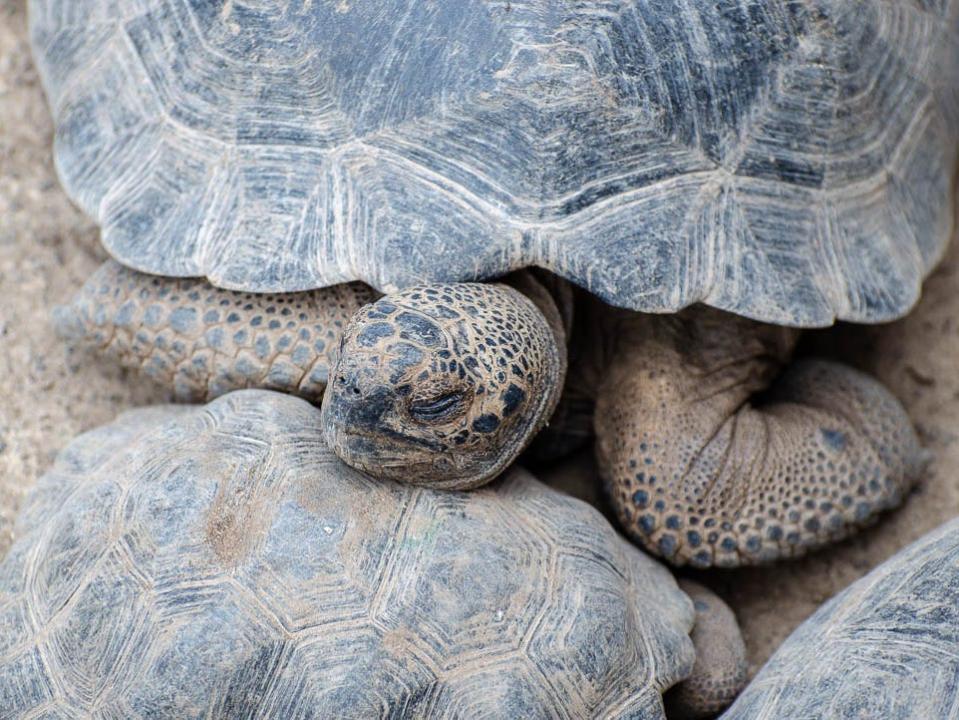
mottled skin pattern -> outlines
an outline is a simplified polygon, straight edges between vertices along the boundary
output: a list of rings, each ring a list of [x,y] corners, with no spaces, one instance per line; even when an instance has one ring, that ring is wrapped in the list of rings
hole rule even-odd
[[[350,319],[358,309],[380,295],[362,283],[349,283],[297,294],[253,294],[218,289],[201,280],[170,278],[141,274],[109,260],[90,278],[71,306],[57,309],[57,324],[62,334],[85,342],[126,367],[138,370],[173,390],[178,400],[203,401],[238,388],[261,387],[292,393],[319,403],[328,379],[330,359]]]
[[[586,300],[577,304],[576,402],[550,431],[558,447],[571,435],[579,443],[583,423],[575,407],[588,411],[595,397],[594,427],[600,472],[622,529],[641,546],[677,565],[732,567],[796,556],[846,535],[897,504],[920,474],[925,457],[908,417],[894,397],[873,379],[835,362],[805,361],[785,370],[798,334],[796,330],[760,323],[699,306],[668,317],[614,310]],[[480,486],[498,475],[546,424],[558,402],[566,367],[566,327],[572,320],[567,296],[521,272],[507,284],[457,284],[417,287],[385,297],[359,310],[340,334],[346,316],[373,294],[357,284],[286,296],[248,296],[185,281],[163,280],[122,270],[110,263],[82,294],[77,309],[61,313],[126,362],[163,376],[184,396],[184,386],[213,395],[258,383],[316,398],[329,360],[307,341],[292,344],[300,331],[325,329],[323,350],[339,341],[329,386],[323,397],[323,424],[330,445],[345,461],[376,477],[456,489]],[[193,361],[211,355],[210,336],[226,337],[221,320],[231,312],[241,316],[233,333],[245,333],[253,349],[225,352],[223,363]],[[174,336],[146,328],[152,312],[174,330],[175,317],[196,304],[191,331]],[[250,373],[237,371],[241,359],[253,363],[260,337],[265,347],[285,349]],[[295,326],[270,326],[269,308]],[[297,347],[314,350],[298,367]],[[195,344],[174,347],[174,340],[193,337]],[[204,324],[214,310],[219,323],[208,329]],[[750,402],[763,392],[762,405]]]
[[[696,618],[691,636],[696,652],[696,658],[691,675],[665,697],[669,720],[702,720],[713,717],[732,702],[745,684],[748,668],[745,645],[734,613],[722,600],[706,587],[690,579],[679,579],[680,588],[693,600]]]
[[[482,485],[497,476],[548,420],[559,398],[566,369],[565,336],[558,310],[547,293],[526,273],[515,279],[530,297],[507,285],[459,284],[418,287],[388,296],[361,310],[347,328],[340,346],[339,360],[323,403],[323,420],[328,442],[337,454],[351,465],[379,477],[452,489],[465,489]]]

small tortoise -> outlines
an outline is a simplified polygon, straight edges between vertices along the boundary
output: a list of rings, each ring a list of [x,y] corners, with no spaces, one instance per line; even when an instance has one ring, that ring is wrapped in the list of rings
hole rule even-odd
[[[954,519],[906,548],[822,606],[787,639],[725,715],[722,720],[752,720],[756,718],[785,718],[827,720],[866,719],[899,720],[952,720],[959,715],[959,519]]]
[[[298,398],[257,389],[231,393],[203,407],[173,406],[135,410],[73,442],[31,492],[18,521],[18,538],[0,568],[0,717],[230,718],[664,718],[661,692],[693,673],[677,692],[693,695],[693,707],[712,711],[729,701],[744,678],[738,628],[718,599],[692,587],[700,613],[665,568],[619,537],[599,513],[584,503],[546,487],[518,468],[495,484],[468,494],[372,480],[337,460],[319,438],[320,410]],[[708,637],[710,667],[700,669],[689,634],[694,621]],[[730,662],[727,672],[712,661]]]
[[[413,0],[267,3],[185,0],[31,0],[32,42],[57,123],[57,163],[67,191],[102,225],[105,246],[120,262],[157,278],[107,265],[92,282],[65,326],[169,383],[183,397],[205,397],[252,385],[323,398],[327,438],[341,458],[373,475],[452,488],[478,487],[500,473],[557,411],[544,446],[568,446],[595,423],[601,470],[620,521],[632,538],[674,563],[729,566],[795,555],[844,535],[899,502],[921,471],[922,453],[905,412],[882,386],[842,365],[811,361],[785,370],[799,329],[844,320],[879,323],[906,314],[952,233],[959,115],[959,0],[750,0],[420,3]],[[553,271],[548,277],[522,271],[503,284],[477,284],[529,266]],[[370,306],[372,288],[389,294]]]

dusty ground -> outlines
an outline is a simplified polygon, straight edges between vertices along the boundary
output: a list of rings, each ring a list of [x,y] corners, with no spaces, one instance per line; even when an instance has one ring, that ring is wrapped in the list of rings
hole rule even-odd
[[[24,493],[71,436],[102,423],[129,406],[160,400],[160,393],[108,367],[101,368],[68,353],[54,335],[49,320],[50,308],[66,300],[102,258],[94,227],[70,203],[58,187],[51,159],[52,128],[36,75],[28,55],[24,0],[0,0],[0,556],[9,544],[12,517]],[[905,403],[936,458],[924,482],[902,510],[884,519],[877,527],[840,546],[803,560],[773,567],[711,576],[707,580],[731,602],[743,626],[754,670],[788,634],[823,601],[912,540],[959,512],[959,246],[957,242],[940,270],[928,281],[920,307],[904,321],[882,328],[841,328],[815,341],[837,346],[887,383]]]
[[[11,518],[25,490],[49,466],[57,450],[78,432],[109,420],[122,409],[160,397],[155,390],[126,381],[117,370],[96,368],[69,355],[54,335],[49,319],[51,307],[67,300],[102,259],[95,227],[72,205],[58,186],[51,159],[52,125],[28,51],[24,0],[0,0],[0,556],[10,542]]]

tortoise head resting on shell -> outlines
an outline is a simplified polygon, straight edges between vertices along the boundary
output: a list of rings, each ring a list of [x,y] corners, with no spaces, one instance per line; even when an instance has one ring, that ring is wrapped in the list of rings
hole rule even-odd
[[[422,286],[380,297],[359,283],[292,295],[252,295],[214,288],[204,282],[142,275],[110,261],[89,281],[73,305],[58,312],[61,327],[167,384],[181,399],[201,399],[243,387],[269,387],[322,401],[322,424],[329,444],[344,461],[375,477],[453,489],[475,488],[492,480],[514,460],[549,419],[555,446],[571,446],[592,418],[600,470],[622,526],[637,542],[676,564],[733,566],[795,555],[845,535],[899,502],[921,471],[925,456],[907,415],[896,399],[874,379],[843,365],[811,359],[786,367],[799,332],[702,307],[665,316],[610,309],[585,294],[575,297],[562,282],[540,283],[532,273],[519,273],[503,283]],[[567,377],[567,337],[574,353]],[[749,400],[762,391],[763,405],[753,406]]]
[[[344,332],[323,404],[324,425],[328,442],[345,461],[373,475],[403,482],[412,477],[439,487],[474,488],[497,476],[526,446],[550,416],[559,398],[566,369],[566,338],[561,319],[552,298],[526,273],[516,279],[531,297],[507,285],[467,283],[420,287],[385,297],[359,311]]]

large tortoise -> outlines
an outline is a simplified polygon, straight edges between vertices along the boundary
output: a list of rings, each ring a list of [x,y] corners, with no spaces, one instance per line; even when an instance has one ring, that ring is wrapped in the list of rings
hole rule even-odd
[[[460,488],[478,486],[500,473],[549,419],[560,396],[572,336],[571,371],[551,431],[559,446],[581,436],[594,407],[600,466],[620,520],[634,539],[675,563],[733,565],[795,555],[848,533],[900,501],[921,470],[922,454],[905,412],[883,387],[845,366],[813,361],[785,371],[800,327],[889,320],[908,312],[953,230],[953,183],[959,123],[959,0],[774,0],[559,2],[313,2],[32,0],[33,46],[57,123],[57,163],[67,191],[102,225],[105,245],[126,266],[164,276],[204,276],[211,281],[150,278],[108,264],[64,324],[193,397],[258,384],[324,398],[327,437],[340,457],[373,475]],[[520,272],[504,284],[473,284],[528,265],[553,271],[549,277]],[[390,294],[370,307],[371,287]],[[749,401],[773,383],[760,408]]]
[[[338,461],[317,434],[321,412],[300,398],[248,389],[225,396],[204,407],[172,406],[134,410],[72,442],[30,494],[18,521],[16,541],[0,568],[0,717],[235,718],[664,718],[661,692],[694,671],[693,604],[666,569],[622,539],[593,507],[544,486],[519,468],[476,493],[449,492],[372,480]],[[709,661],[739,661],[696,670],[692,680],[700,709],[729,699],[744,671],[736,624],[706,611]]]
[[[954,519],[913,543],[822,606],[786,640],[726,714],[722,720],[751,720],[755,718],[782,718],[832,720],[855,718],[881,718],[885,720],[944,720],[959,717],[959,544],[959,519]]]

